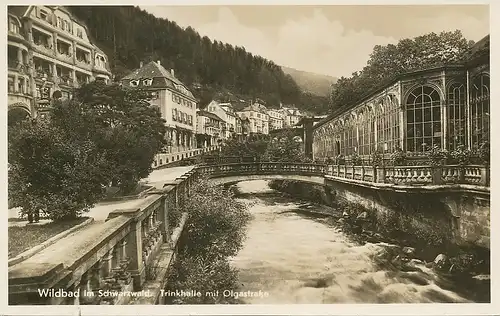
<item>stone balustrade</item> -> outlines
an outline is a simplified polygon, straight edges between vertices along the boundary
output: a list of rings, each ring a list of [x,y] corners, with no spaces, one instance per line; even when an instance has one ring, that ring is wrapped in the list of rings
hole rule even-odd
[[[127,293],[140,291],[157,277],[156,273],[151,273],[158,257],[163,252],[162,257],[167,258],[167,266],[174,256],[175,245],[177,241],[172,239],[172,231],[177,230],[176,239],[180,236],[178,223],[171,224],[170,216],[173,211],[177,211],[183,205],[198,174],[195,170],[167,185],[161,190],[153,191],[135,207],[130,209],[118,209],[111,212],[105,222],[96,222],[82,229],[78,234],[74,234],[62,239],[39,253],[24,261],[9,267],[9,305],[26,304],[75,305],[113,305],[128,304],[134,298],[129,295],[116,295],[116,293]],[[55,297],[40,295],[39,290],[70,293],[78,292],[80,296]],[[147,298],[150,304],[154,304],[161,299],[159,295],[161,288],[157,288],[151,297]],[[115,294],[106,296],[100,294],[106,292]],[[187,214],[180,214],[185,218]]]
[[[248,162],[216,163],[220,161],[228,160],[222,157],[211,163],[206,163],[196,168],[200,172],[214,177],[250,174],[256,175],[273,174],[322,175],[327,175],[345,179],[349,179],[368,182],[418,186],[427,185],[465,184],[470,185],[489,187],[490,177],[490,170],[488,166],[474,165],[461,166],[457,165],[433,166],[386,166],[382,167],[368,166],[340,165],[329,165],[310,163],[276,162]],[[233,161],[237,158],[230,157]]]

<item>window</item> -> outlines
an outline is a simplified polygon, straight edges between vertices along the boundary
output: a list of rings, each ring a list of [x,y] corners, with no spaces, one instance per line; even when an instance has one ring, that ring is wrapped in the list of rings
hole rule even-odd
[[[466,124],[465,101],[466,98],[465,93],[465,86],[460,83],[453,83],[448,89],[448,113],[447,140],[448,150],[453,151],[460,145],[466,145]]]
[[[439,94],[433,87],[423,86],[414,89],[407,98],[406,104],[407,130],[406,150],[413,152],[422,152],[427,150],[436,145],[441,147],[441,102]]]
[[[14,84],[14,79],[10,77],[8,79],[8,91],[9,93],[13,93],[15,91]]]
[[[399,132],[399,112],[398,105],[394,96],[390,96],[383,99],[381,103],[377,104],[375,108],[375,123],[377,131],[377,149],[384,152],[389,151],[394,151],[395,148],[400,146],[399,139],[400,141]]]
[[[472,80],[472,84],[470,98],[471,116],[472,122],[471,126],[472,142],[472,148],[476,148],[481,145],[481,143],[490,139],[489,131],[490,127],[490,92],[489,94],[490,86],[490,80],[489,76],[485,74],[481,74]]]
[[[82,29],[78,28],[77,31],[77,35],[78,37],[83,39],[83,33]]]
[[[174,109],[172,111],[172,117],[173,121],[177,121],[177,111],[178,110]]]
[[[146,86],[151,86],[152,84],[153,79],[146,79],[144,80],[143,81],[143,85]]]
[[[135,87],[137,87],[139,84],[139,80],[131,80],[130,82],[130,86]]]
[[[40,11],[40,17],[42,20],[46,20],[47,22],[48,18],[48,12],[42,9]]]
[[[57,27],[62,28],[63,28],[63,22],[61,17],[57,17]]]
[[[9,31],[15,33],[19,33],[19,24],[18,26],[17,21],[11,18],[9,20]]]

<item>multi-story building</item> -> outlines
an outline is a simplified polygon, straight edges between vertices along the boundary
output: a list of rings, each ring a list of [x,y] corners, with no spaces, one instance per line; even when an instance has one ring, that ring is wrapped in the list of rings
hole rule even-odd
[[[176,153],[190,150],[196,147],[196,141],[195,137],[196,127],[196,103],[197,101],[193,95],[180,80],[175,77],[174,70],[167,71],[161,64],[160,61],[156,62],[152,61],[145,65],[141,62],[140,67],[122,79],[122,85],[126,87],[145,89],[151,91],[153,97],[151,103],[159,108],[163,119],[166,121],[167,131],[166,136],[169,140],[169,144],[167,150],[168,153]]]
[[[8,6],[8,97],[9,111],[21,111],[30,116],[44,115],[43,111],[48,109],[53,99],[66,99],[71,98],[73,89],[94,80],[101,80],[107,83],[111,77],[107,56],[91,41],[89,33],[85,24],[78,20],[63,6],[32,5],[30,6]]]
[[[204,148],[216,145],[218,145],[221,140],[221,128],[224,123],[223,119],[214,113],[209,112],[205,110],[198,110],[196,114],[197,119],[196,120],[196,132],[197,148]]]
[[[283,123],[283,127],[287,127],[286,128],[295,126],[300,120],[304,115],[297,109],[290,107],[284,107],[279,110],[280,113],[282,113],[284,122]]]
[[[461,63],[445,65],[401,74],[386,85],[380,87],[364,98],[353,104],[347,104],[321,121],[313,127],[313,153],[315,158],[321,159],[342,155],[347,156],[355,154],[367,156],[376,152],[389,153],[400,150],[407,152],[409,156],[418,156],[435,147],[442,150],[454,151],[464,147],[473,151],[488,145],[490,140],[490,78],[489,35],[476,44],[464,58]]]
[[[284,125],[284,116],[282,112],[278,110],[274,109],[270,109],[266,112],[269,116],[269,130],[282,129]]]
[[[236,135],[236,129],[237,121],[236,123],[237,114],[235,113],[231,103],[220,103],[214,99],[207,105],[205,109],[209,112],[213,113],[223,119],[221,134],[222,139],[226,140],[230,138],[234,135]]]
[[[255,103],[246,107],[241,111],[236,113],[243,119],[249,119],[249,132],[253,134],[269,134],[269,117],[266,107],[258,103]]]

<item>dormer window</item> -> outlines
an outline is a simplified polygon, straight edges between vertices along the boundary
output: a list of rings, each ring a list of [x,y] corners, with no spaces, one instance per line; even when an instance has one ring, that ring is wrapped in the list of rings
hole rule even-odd
[[[131,80],[130,82],[130,86],[135,87],[137,87],[139,84],[140,80]]]
[[[144,79],[143,81],[143,85],[146,86],[151,86],[153,81],[153,79]]]
[[[78,28],[77,31],[77,37],[84,39],[83,38],[83,33],[82,29]]]
[[[9,31],[15,33],[19,33],[19,26],[15,20],[11,18],[9,20]]]
[[[48,19],[48,12],[42,9],[40,11],[40,18],[47,21]]]

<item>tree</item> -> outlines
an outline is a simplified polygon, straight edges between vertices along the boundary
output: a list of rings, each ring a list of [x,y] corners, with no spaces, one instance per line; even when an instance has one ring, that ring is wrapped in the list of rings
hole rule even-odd
[[[14,205],[22,208],[21,212],[28,215],[40,212],[47,214],[52,220],[62,220],[76,217],[93,206],[103,194],[103,189],[108,180],[104,171],[108,168],[104,153],[85,135],[77,137],[55,121],[49,120],[28,120],[14,126],[9,140],[9,179],[8,184],[9,198]],[[81,112],[79,107],[68,103],[60,103],[55,105],[56,111],[64,112],[67,126],[72,126],[77,129],[85,123],[85,119]]]
[[[353,103],[364,97],[375,88],[386,84],[397,76],[403,73],[432,67],[449,63],[458,62],[472,45],[473,41],[467,41],[459,30],[452,32],[431,33],[416,37],[412,39],[403,39],[399,41],[397,45],[390,44],[385,46],[378,45],[374,47],[366,66],[359,72],[353,73],[351,77],[345,78],[341,77],[333,87],[330,98],[330,103],[331,110]]]
[[[110,164],[108,172],[114,185],[119,186],[123,193],[128,193],[134,190],[139,180],[148,176],[151,171],[154,156],[163,149],[167,142],[165,137],[166,131],[165,123],[158,108],[149,105],[148,101],[150,97],[145,90],[125,89],[116,84],[110,85],[94,82],[83,87],[75,93],[75,100],[81,103],[87,113],[91,115],[94,120],[93,124],[97,130],[93,134],[99,137],[93,139],[102,152],[106,152],[106,158]]]

